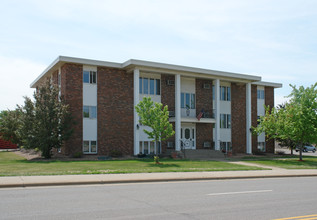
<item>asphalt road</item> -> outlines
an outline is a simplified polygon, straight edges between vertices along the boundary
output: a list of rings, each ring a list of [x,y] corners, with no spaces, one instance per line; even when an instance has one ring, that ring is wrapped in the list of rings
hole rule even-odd
[[[303,177],[299,178],[285,178],[229,180],[198,181],[156,183],[147,183],[77,186],[44,187],[0,189],[0,219],[270,219],[310,215],[317,215],[317,191],[316,187],[317,177]]]

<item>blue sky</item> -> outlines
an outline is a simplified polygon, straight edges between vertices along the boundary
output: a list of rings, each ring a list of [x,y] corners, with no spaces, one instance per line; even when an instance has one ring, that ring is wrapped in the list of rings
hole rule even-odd
[[[275,104],[282,103],[290,92],[289,84],[309,86],[317,81],[317,0],[216,0],[194,0],[190,1],[182,0],[135,0],[131,1],[113,0],[89,0],[20,1],[1,1],[0,14],[1,25],[0,32],[0,61],[1,69],[0,92],[0,110],[8,109],[14,109],[17,104],[23,104],[23,96],[32,96],[33,90],[29,88],[30,83],[59,55],[93,59],[116,62],[123,62],[131,58],[225,71],[257,75],[261,76],[263,81],[283,83],[283,88],[275,90]]]

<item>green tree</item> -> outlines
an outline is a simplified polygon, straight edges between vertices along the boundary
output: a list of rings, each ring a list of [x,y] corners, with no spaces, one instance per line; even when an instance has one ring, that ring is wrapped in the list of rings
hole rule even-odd
[[[150,127],[152,129],[146,130],[148,129],[144,129],[144,131],[148,136],[148,137],[154,141],[159,141],[159,142],[163,141],[172,136],[175,134],[172,124],[169,121],[169,117],[168,106],[164,106],[164,108],[162,103],[153,102],[150,97],[144,97],[142,101],[139,102],[137,106],[135,106],[136,111],[138,114],[140,118],[139,122],[143,125]],[[156,158],[158,158],[158,149],[156,149]]]
[[[19,129],[21,126],[21,113],[17,110],[5,110],[0,112],[0,134],[1,138],[5,140],[9,140],[13,143],[18,145],[21,146],[21,138],[19,134]]]
[[[35,140],[36,145],[41,151],[43,157],[47,158],[51,158],[51,150],[54,148],[60,148],[65,140],[69,139],[72,133],[71,125],[72,127],[70,111],[68,111],[68,107],[63,100],[59,95],[59,91],[57,87],[51,84],[48,80],[46,84],[38,88],[34,95],[34,107],[35,111],[33,129],[34,127],[33,133]],[[30,118],[34,117],[27,113]]]
[[[33,102],[30,98],[26,97],[24,97],[24,105],[22,106],[17,106],[17,111],[19,111],[21,116],[20,119],[20,126],[18,130],[19,136],[20,137],[22,146],[28,149],[30,148],[34,148],[36,147],[38,142],[36,137],[35,130],[35,116],[36,112],[35,110],[35,106]]]
[[[290,85],[292,88],[292,92],[288,97],[290,98],[289,102],[285,104],[285,108],[275,109],[277,108],[271,108],[273,109],[266,108],[266,114],[260,118],[260,123],[255,130],[256,133],[260,133],[265,132],[269,138],[277,138],[285,140],[291,140],[299,145],[300,151],[299,159],[302,160],[302,152],[304,144],[309,143],[317,143],[317,92],[316,88],[317,86],[317,82],[311,86],[306,88],[301,85],[297,90],[296,86]]]

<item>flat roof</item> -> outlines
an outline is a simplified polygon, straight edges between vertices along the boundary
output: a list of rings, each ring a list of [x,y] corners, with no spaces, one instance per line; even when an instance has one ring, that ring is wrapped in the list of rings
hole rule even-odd
[[[88,59],[63,56],[58,56],[30,85],[31,88],[35,88],[39,82],[43,81],[45,77],[50,75],[54,71],[59,70],[57,69],[66,63],[71,63],[87,65],[107,67],[125,69],[129,71],[135,69],[139,69],[142,71],[146,71],[163,73],[176,74],[180,74],[184,76],[217,78],[223,79],[228,81],[243,82],[253,82],[254,84],[263,85],[265,83],[269,86],[272,86],[278,88],[282,87],[282,84],[264,82],[263,83],[261,84],[261,77],[253,75],[236,73],[205,69],[178,65],[162,63],[141,60],[131,59],[123,63],[120,63],[104,61]]]

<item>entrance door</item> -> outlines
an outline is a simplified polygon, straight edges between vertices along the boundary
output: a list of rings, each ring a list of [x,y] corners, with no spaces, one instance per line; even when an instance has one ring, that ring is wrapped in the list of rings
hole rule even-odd
[[[185,149],[195,149],[195,127],[183,127],[182,130],[182,147]]]

